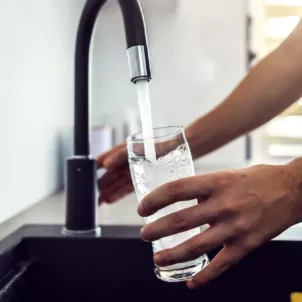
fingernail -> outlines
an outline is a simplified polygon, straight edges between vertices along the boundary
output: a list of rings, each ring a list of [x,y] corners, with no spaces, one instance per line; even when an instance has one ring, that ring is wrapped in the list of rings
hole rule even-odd
[[[143,241],[148,242],[150,241],[147,239],[146,238],[145,231],[145,227],[142,227],[140,231],[140,235]]]
[[[154,262],[156,263],[160,263],[163,259],[160,253],[156,253],[154,256]]]
[[[195,283],[193,279],[189,279],[191,280],[187,281],[187,287],[190,289],[196,289],[197,288],[197,284]]]
[[[141,216],[143,211],[143,207],[140,203],[137,209],[138,214]]]

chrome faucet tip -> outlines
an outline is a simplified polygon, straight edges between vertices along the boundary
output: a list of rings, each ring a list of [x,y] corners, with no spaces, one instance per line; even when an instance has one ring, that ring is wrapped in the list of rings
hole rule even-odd
[[[151,72],[149,54],[148,47],[144,45],[139,45],[128,48],[127,52],[129,68],[130,72],[131,81],[134,83],[141,80],[145,80],[150,81],[151,79]]]

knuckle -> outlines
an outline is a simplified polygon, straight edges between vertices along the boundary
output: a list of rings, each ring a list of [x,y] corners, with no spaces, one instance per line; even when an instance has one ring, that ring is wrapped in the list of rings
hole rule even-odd
[[[222,203],[221,209],[220,211],[223,216],[230,216],[235,215],[238,211],[237,207],[234,204],[231,200],[233,199],[226,197],[226,201],[225,199]]]
[[[200,246],[193,245],[190,247],[189,245],[188,252],[188,256],[189,254],[190,258],[195,258],[193,257],[199,256],[203,254],[205,249],[204,248],[204,247],[200,245]]]
[[[187,250],[188,254],[190,257],[194,257],[202,255],[205,251],[205,247],[204,245],[197,242],[196,240],[192,239],[191,240],[187,242]]]
[[[226,187],[230,186],[233,182],[235,178],[235,172],[231,171],[225,171],[217,174],[216,180],[216,184],[221,187]]]
[[[173,223],[176,229],[181,232],[186,231],[188,228],[188,220],[184,215],[176,213],[175,215],[174,213],[174,220],[173,218],[174,222]]]
[[[177,197],[180,193],[181,191],[181,187],[178,181],[175,181],[171,182],[167,184],[167,188],[169,196],[173,198],[173,197]]]
[[[243,218],[238,218],[238,220],[237,218],[233,224],[234,231],[236,234],[240,234],[246,232],[248,228],[248,225],[245,219]]]
[[[224,213],[229,215],[237,213],[236,212],[236,211],[235,207],[231,204],[225,204],[223,207],[223,211]]]
[[[258,240],[252,237],[251,237],[247,239],[243,245],[243,249],[246,254],[249,253],[254,250],[259,246],[259,244]]]
[[[215,275],[219,276],[220,275],[222,274],[229,269],[232,265],[233,264],[229,261],[221,261],[223,262],[219,262],[216,266],[216,271]]]

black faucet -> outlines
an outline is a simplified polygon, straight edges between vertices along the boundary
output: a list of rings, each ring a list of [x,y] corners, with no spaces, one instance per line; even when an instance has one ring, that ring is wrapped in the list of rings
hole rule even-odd
[[[66,224],[63,232],[71,235],[92,234],[100,232],[97,226],[96,215],[97,206],[96,197],[96,174],[97,170],[96,159],[90,156],[90,135],[91,131],[90,120],[89,64],[90,58],[90,48],[94,26],[99,12],[106,0],[88,0],[85,5],[81,17],[77,34],[75,60],[75,101],[74,130],[74,156],[67,160],[67,201]],[[123,15],[127,45],[127,51],[131,80],[134,84],[141,80],[149,81],[151,78],[151,73],[149,55],[146,32],[144,18],[141,6],[138,0],[118,0]]]

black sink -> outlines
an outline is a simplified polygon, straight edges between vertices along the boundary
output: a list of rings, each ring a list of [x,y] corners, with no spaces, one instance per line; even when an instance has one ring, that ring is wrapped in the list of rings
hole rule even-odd
[[[102,238],[78,238],[61,236],[62,226],[38,226],[30,225],[22,228],[2,242],[0,246],[0,302],[31,301],[55,302],[66,301],[76,302],[81,301],[151,301],[204,301],[290,301],[290,293],[302,290],[302,242],[270,242],[243,260],[222,277],[208,286],[195,290],[190,290],[182,283],[175,284],[162,282],[155,277],[153,270],[152,250],[150,244],[144,243],[138,237],[140,227],[102,227]],[[216,252],[211,253],[210,257],[214,256]]]

